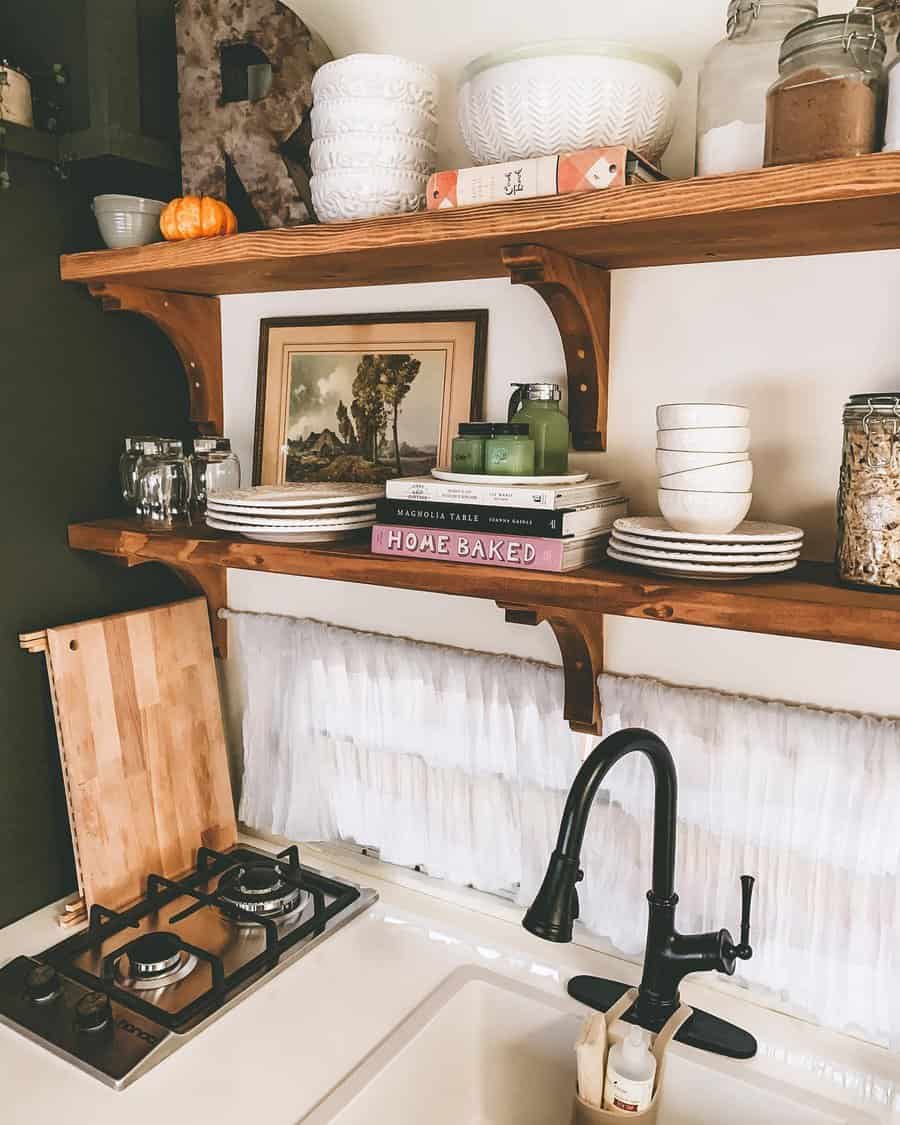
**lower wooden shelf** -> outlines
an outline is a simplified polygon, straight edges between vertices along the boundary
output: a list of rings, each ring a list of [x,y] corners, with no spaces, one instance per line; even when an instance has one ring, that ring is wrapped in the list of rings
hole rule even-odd
[[[512,623],[535,624],[545,619],[552,625],[562,648],[567,682],[566,716],[577,730],[599,731],[599,708],[594,681],[602,663],[602,616],[612,615],[900,650],[900,594],[846,588],[836,583],[832,565],[806,562],[785,576],[730,583],[659,577],[610,562],[563,574],[374,556],[365,541],[333,547],[303,547],[257,543],[199,526],[168,532],[149,532],[134,521],[112,519],[69,525],[69,546],[110,556],[131,565],[154,561],[167,565],[208,596],[220,651],[225,652],[224,627],[215,617],[225,598],[223,568],[287,574],[487,599],[499,603]]]

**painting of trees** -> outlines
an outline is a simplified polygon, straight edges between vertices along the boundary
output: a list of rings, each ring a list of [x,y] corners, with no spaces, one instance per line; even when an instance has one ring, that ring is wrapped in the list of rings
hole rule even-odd
[[[379,462],[378,450],[381,437],[387,428],[387,417],[381,383],[381,357],[371,354],[364,354],[357,367],[357,372],[353,385],[353,400],[351,408],[361,451],[376,466]]]
[[[391,409],[392,415],[391,421],[396,471],[398,475],[402,475],[398,426],[402,403],[409,391],[421,367],[421,361],[407,354],[391,354],[377,357],[380,365],[380,383],[384,403]]]
[[[355,450],[358,445],[357,436],[346,406],[341,398],[338,403],[336,410],[336,417],[339,435],[348,449]]]

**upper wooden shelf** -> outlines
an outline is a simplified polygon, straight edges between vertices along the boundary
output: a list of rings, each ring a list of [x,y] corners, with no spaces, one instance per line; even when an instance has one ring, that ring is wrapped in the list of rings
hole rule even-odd
[[[463,279],[506,275],[501,249],[531,242],[588,263],[615,268],[900,248],[900,152],[714,177],[453,210],[404,215],[333,225],[315,225],[180,243],[63,256],[60,263],[62,280],[93,284],[122,283],[144,288],[205,295]]]
[[[807,562],[786,576],[729,583],[660,577],[608,562],[566,574],[510,570],[486,566],[391,558],[373,555],[364,543],[331,548],[305,548],[252,542],[199,526],[178,531],[148,533],[136,523],[123,519],[69,525],[69,543],[71,547],[119,557],[131,563],[159,561],[181,571],[218,572],[225,568],[298,575],[488,599],[507,607],[542,610],[547,618],[558,610],[588,617],[606,614],[894,649],[900,649],[900,599],[898,595],[845,588],[835,583],[833,566]]]

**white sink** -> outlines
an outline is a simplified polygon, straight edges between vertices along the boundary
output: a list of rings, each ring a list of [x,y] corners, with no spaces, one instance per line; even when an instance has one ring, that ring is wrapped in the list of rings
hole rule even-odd
[[[475,967],[456,970],[303,1120],[303,1125],[550,1125],[570,1125],[575,1078],[574,1047],[586,1009],[569,1000]],[[677,1044],[669,1051],[665,1098],[658,1125],[760,1125],[842,1125],[870,1120],[833,1102],[790,1087],[704,1053]]]

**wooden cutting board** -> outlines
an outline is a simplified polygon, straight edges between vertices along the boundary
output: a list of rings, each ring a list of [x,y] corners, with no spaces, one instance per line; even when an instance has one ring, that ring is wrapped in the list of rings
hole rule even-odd
[[[25,649],[46,652],[80,886],[87,907],[97,903],[115,909],[132,903],[144,895],[147,875],[152,872],[175,878],[192,869],[200,844],[224,850],[236,842],[237,830],[206,600],[196,599],[47,630],[19,638]]]

